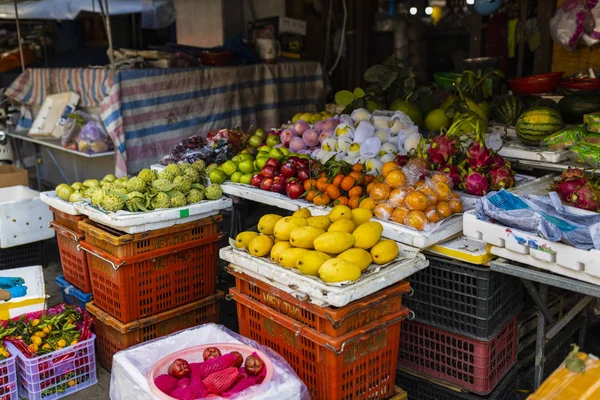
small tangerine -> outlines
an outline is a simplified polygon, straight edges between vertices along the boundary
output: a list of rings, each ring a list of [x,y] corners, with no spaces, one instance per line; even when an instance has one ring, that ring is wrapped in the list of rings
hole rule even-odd
[[[441,182],[445,183],[449,186],[451,187],[453,186],[453,182],[451,178],[449,176],[442,172],[435,172],[431,177],[430,179],[435,182]]]
[[[431,205],[435,205],[438,201],[438,195],[435,190],[430,187],[426,186],[428,187],[423,187],[419,189],[422,192],[428,197],[429,203]]]
[[[409,193],[405,198],[405,205],[409,210],[424,211],[429,205],[429,200],[426,194],[418,190],[416,190]]]
[[[461,200],[451,199],[448,202],[450,206],[453,213],[459,213],[463,212],[463,205]]]
[[[342,181],[345,177],[345,175],[341,174],[337,174],[332,181],[332,184],[338,187],[340,187],[340,185]]]
[[[331,200],[328,194],[326,193],[321,193],[314,197],[313,202],[316,205],[320,205],[324,206],[329,204]]]
[[[389,184],[392,188],[397,188],[401,187],[406,184],[406,176],[402,170],[400,169],[396,169],[391,171],[387,174],[385,178],[385,182]]]
[[[437,203],[436,208],[442,218],[447,218],[452,215],[452,209],[449,203],[445,201],[440,201],[442,202]]]
[[[416,189],[418,189],[426,185],[425,181],[421,180],[420,180],[418,181],[414,184],[414,185]]]
[[[389,220],[394,210],[388,203],[380,203],[378,204],[377,204],[373,212],[374,215],[378,218],[384,220]]]
[[[342,190],[348,191],[353,188],[356,182],[356,181],[353,177],[349,176],[347,176],[343,178],[343,179],[340,186]]]
[[[363,185],[367,185],[375,180],[375,177],[376,176],[367,174],[363,176]]]
[[[391,216],[391,220],[395,222],[403,225],[406,218],[410,212],[411,211],[404,207],[397,207],[393,212]]]
[[[367,194],[371,194],[370,193],[374,185],[374,182],[369,183],[366,187],[366,190],[365,190]]]
[[[351,196],[348,201],[348,206],[352,209],[358,208],[360,203],[360,196]]]
[[[369,194],[372,199],[377,202],[383,201],[387,200],[391,191],[391,187],[386,183],[379,183],[379,182],[374,184],[370,193]]]
[[[304,190],[307,191],[311,189],[312,188],[316,187],[316,182],[318,182],[314,179],[308,179],[303,182],[303,184]]]
[[[348,205],[348,201],[349,201],[348,197],[344,196],[339,196],[334,202],[335,205]]]
[[[357,171],[352,171],[347,175],[353,178],[354,178],[358,185],[359,184],[361,183],[362,176],[362,173]]]
[[[451,188],[447,183],[443,182],[435,182],[435,190],[441,200],[446,200],[448,199],[451,192]]]
[[[348,196],[351,197],[357,196],[358,197],[362,196],[363,192],[363,191],[362,187],[358,186],[355,186],[348,191]]]
[[[327,185],[328,185],[326,176],[323,176],[318,179],[315,186],[317,190],[322,191],[324,191]]]
[[[406,188],[397,188],[393,190],[392,190],[388,198],[388,202],[393,206],[391,207],[400,207],[404,205],[404,202],[406,197],[409,192]]]
[[[404,221],[405,225],[412,227],[420,231],[424,230],[426,223],[427,225],[428,220],[424,212],[415,210],[409,212]]]
[[[432,204],[426,211],[425,209],[425,214],[427,218],[430,222],[435,223],[439,222],[441,219],[441,217],[436,208]]]
[[[327,193],[330,198],[330,199],[334,200],[340,197],[341,195],[340,189],[339,189],[337,185],[333,184],[328,184],[325,189],[325,193]]]
[[[315,196],[316,196],[320,193],[316,190],[310,190],[307,194],[305,198],[307,201],[312,202]]]
[[[352,170],[357,172],[361,172],[362,171],[364,167],[363,164],[359,163],[355,163],[352,167]]]
[[[390,162],[387,162],[383,165],[381,170],[382,172],[382,176],[387,177],[388,173],[392,171],[400,168],[398,164],[397,163],[393,161],[388,161]]]

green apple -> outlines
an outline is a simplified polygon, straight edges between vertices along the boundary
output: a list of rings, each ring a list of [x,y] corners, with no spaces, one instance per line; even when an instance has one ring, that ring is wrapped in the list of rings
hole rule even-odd
[[[267,153],[271,151],[271,147],[267,145],[265,145],[258,148],[258,150],[259,152],[264,151],[262,152],[267,152]]]
[[[309,155],[307,154],[298,154],[297,156],[298,158],[302,158],[309,159]]]
[[[219,167],[229,176],[231,176],[237,169],[237,165],[234,161],[230,160],[229,160],[225,162]]]
[[[272,158],[276,159],[280,161],[284,159],[285,157],[285,156],[279,148],[273,148],[269,153],[269,157]]]
[[[250,173],[254,171],[254,162],[250,160],[246,160],[241,162],[238,164],[238,169],[243,173]]]
[[[281,141],[278,135],[269,135],[265,141],[266,145],[272,147],[276,145],[281,143]]]
[[[280,150],[286,157],[290,155],[290,150],[288,148],[282,147],[281,146]]]
[[[237,164],[239,162],[238,157],[237,155],[233,157],[232,156],[231,161],[232,161],[236,163]]]
[[[240,178],[239,183],[247,184],[250,185],[253,174],[254,173],[245,173],[247,174],[243,174]]]
[[[265,140],[267,136],[267,134],[265,130],[261,128],[255,129],[254,136],[258,136],[262,139],[260,140]]]
[[[237,156],[238,158],[238,163],[240,163],[244,161],[249,161],[247,160],[253,161],[254,159],[254,158],[251,154],[247,153],[241,153]]]
[[[256,135],[254,135],[250,137],[248,143],[251,147],[256,147],[260,146],[263,142],[263,140],[260,136]]]
[[[212,183],[222,184],[227,179],[227,175],[222,171],[218,169],[215,169],[210,173],[209,178]]]
[[[257,154],[256,158],[259,158],[264,157],[269,158],[269,154],[270,150],[268,151],[261,151]]]
[[[255,160],[254,164],[256,168],[256,170],[260,170],[265,166],[268,159],[268,157],[260,157]]]
[[[235,171],[231,176],[230,179],[232,182],[239,183],[240,181],[240,179],[243,174],[243,173],[239,171]]]

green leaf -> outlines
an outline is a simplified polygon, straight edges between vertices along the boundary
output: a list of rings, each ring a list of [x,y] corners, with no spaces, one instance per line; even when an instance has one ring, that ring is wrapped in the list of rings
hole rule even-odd
[[[355,97],[355,98],[360,99],[364,97],[365,95],[365,93],[363,89],[357,87],[357,88],[354,89],[353,93]]]
[[[396,64],[397,60],[395,57],[395,56],[392,55],[388,57],[383,61],[383,65],[392,66],[393,66]]]
[[[406,78],[403,83],[405,92],[410,92],[414,91],[416,83],[414,79],[412,78]]]
[[[386,66],[382,65],[374,65],[365,71],[364,76],[364,80],[371,83],[375,83],[379,81],[380,80],[380,76],[383,75],[388,68]]]
[[[384,90],[387,90],[392,84],[396,79],[398,75],[397,71],[392,71],[390,72],[385,74],[381,77],[380,82],[381,85]]]
[[[347,90],[341,90],[335,94],[335,100],[336,104],[346,106],[354,102],[355,98],[354,94],[351,92]]]

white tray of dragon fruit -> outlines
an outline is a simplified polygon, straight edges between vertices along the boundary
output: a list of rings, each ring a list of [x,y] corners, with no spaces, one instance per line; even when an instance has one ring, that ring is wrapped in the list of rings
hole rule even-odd
[[[582,250],[561,242],[552,242],[536,235],[489,221],[478,220],[474,210],[464,213],[463,235],[480,240],[492,245],[491,253],[498,256],[576,279],[594,284],[600,285],[600,251],[594,249],[590,250]],[[569,207],[568,209],[575,214],[583,215],[590,212]]]
[[[67,214],[76,216],[82,214],[75,208],[74,203],[67,202],[58,197],[55,191],[40,192],[40,197],[41,201],[45,203],[51,207],[59,211],[63,212]]]
[[[207,200],[177,208],[161,209],[145,212],[130,212],[121,210],[115,213],[105,211],[86,202],[80,202],[75,204],[75,208],[82,214],[87,215],[91,220],[126,233],[139,233],[168,227],[198,220],[218,214],[220,210],[225,209],[233,205],[231,199],[224,197],[217,200]]]
[[[558,163],[569,159],[569,150],[547,150],[549,149],[531,147],[523,145],[517,138],[504,138],[504,146],[497,152],[503,157],[522,160],[546,162],[551,163]]]
[[[465,191],[458,191],[462,201],[464,210],[467,211],[475,208],[476,202],[481,196],[472,195],[464,192]],[[514,192],[522,186],[541,178],[536,178],[528,175],[516,174],[514,178],[515,180],[515,185],[511,188],[507,190]]]
[[[429,263],[423,255],[419,254],[413,258],[399,258],[387,264],[378,266],[373,264],[366,269],[358,280],[353,282],[328,284],[316,277],[303,275],[298,271],[282,267],[272,262],[267,257],[260,258],[252,256],[248,252],[228,246],[219,250],[220,258],[228,262],[234,270],[248,274],[264,282],[271,284],[275,283],[277,287],[298,298],[309,299],[314,303],[341,307],[353,301],[363,298],[404,279],[418,271],[427,267]]]
[[[220,185],[223,193],[230,196],[236,196],[244,199],[253,201],[273,206],[290,211],[295,211],[303,207],[305,207],[310,204],[303,200],[293,200],[286,196],[281,194],[268,191],[249,185],[229,182],[226,182]]]

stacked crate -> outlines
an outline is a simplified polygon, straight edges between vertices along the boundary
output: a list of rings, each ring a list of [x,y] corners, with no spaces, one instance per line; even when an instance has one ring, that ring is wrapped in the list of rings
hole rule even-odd
[[[517,345],[517,316],[523,305],[523,289],[520,281],[516,278],[491,271],[486,267],[429,255],[429,267],[410,276],[412,295],[405,299],[405,304],[415,313],[416,319],[405,323],[402,330],[398,362],[400,372],[397,384],[408,392],[409,399],[431,399],[431,394],[443,389],[417,377],[411,377],[404,386],[402,380],[406,373],[416,374],[423,378],[458,387],[459,391],[471,392],[473,397],[494,394],[495,398],[505,398],[503,393],[497,393],[496,388],[514,387],[515,378],[510,373],[516,363]],[[412,391],[406,386],[423,385],[428,389]],[[445,398],[441,391],[437,398]]]
[[[318,399],[404,399],[406,394],[396,391],[394,383],[401,324],[408,314],[408,309],[402,305],[402,295],[408,292],[409,284],[403,281],[342,307],[319,307],[290,293],[278,289],[263,281],[255,279],[248,275],[229,269],[230,273],[236,277],[236,287],[230,290],[230,295],[237,303],[237,308],[240,334],[269,347],[284,357],[308,388],[311,398]]]
[[[216,291],[216,267],[219,235],[218,224],[223,218],[218,215],[187,223],[141,233],[127,234],[89,220],[79,222],[78,227],[85,233],[85,240],[80,240],[78,248],[86,257],[94,301],[87,304],[87,310],[95,319],[95,332],[97,336],[98,360],[103,367],[110,370],[114,353],[139,343],[207,322],[218,322],[218,300],[224,296]]]

